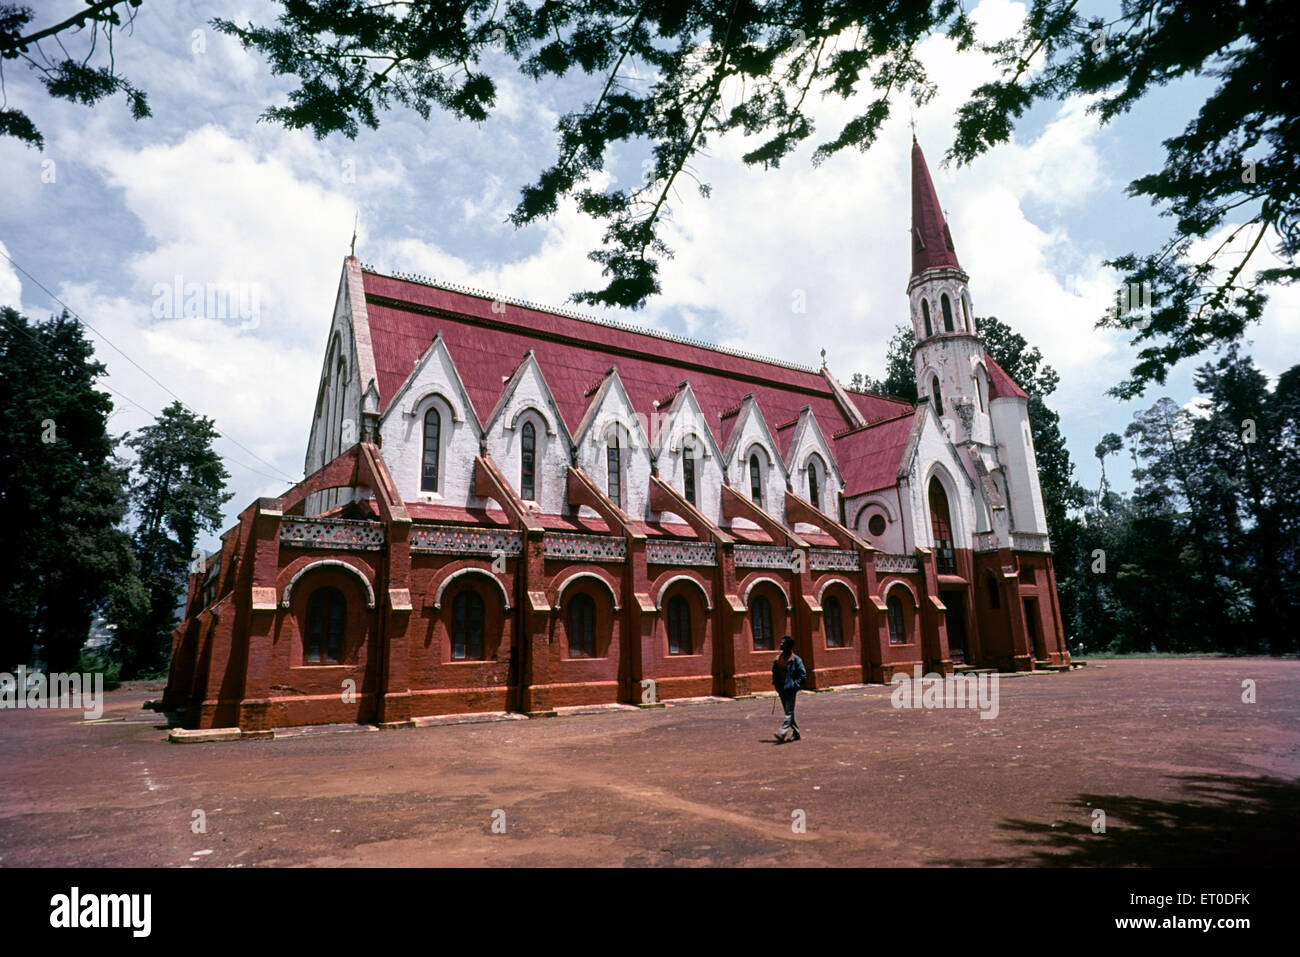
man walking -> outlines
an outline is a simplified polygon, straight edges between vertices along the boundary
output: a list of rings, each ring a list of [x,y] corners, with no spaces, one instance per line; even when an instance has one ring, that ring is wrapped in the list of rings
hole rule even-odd
[[[772,671],[773,685],[780,698],[786,719],[775,736],[778,743],[785,743],[788,734],[792,734],[792,740],[800,740],[801,736],[795,718],[795,705],[796,695],[806,679],[806,670],[801,659],[793,653],[794,641],[790,635],[785,635],[781,642],[781,653],[774,661]]]

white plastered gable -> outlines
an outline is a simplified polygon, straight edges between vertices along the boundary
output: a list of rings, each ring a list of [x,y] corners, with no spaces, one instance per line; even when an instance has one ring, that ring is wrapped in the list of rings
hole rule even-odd
[[[659,430],[653,430],[655,443],[655,463],[660,479],[685,495],[684,447],[694,445],[695,505],[712,523],[719,524],[721,516],[721,487],[724,481],[724,455],[715,440],[691,386],[687,382],[677,393],[668,409],[659,414]]]
[[[794,493],[805,500],[811,500],[808,467],[810,463],[818,463],[818,509],[838,521],[839,515],[839,496],[844,486],[844,480],[838,469],[835,457],[810,408],[805,406],[798,418],[786,457],[786,465]],[[797,531],[812,528],[800,522]]]
[[[380,420],[383,457],[404,501],[479,507],[487,504],[473,496],[473,463],[478,453],[482,426],[444,340],[437,335],[396,393]],[[422,490],[425,427],[429,411],[436,411],[439,418],[438,487],[435,491]]]
[[[572,456],[573,440],[534,353],[531,348],[506,383],[502,394],[487,421],[484,433],[489,454],[516,491],[523,495],[523,438],[526,424],[533,425],[534,456],[533,497],[525,500],[536,502],[539,511],[551,514],[563,514],[567,500],[566,470]]]
[[[353,286],[360,282],[359,271],[354,278],[349,262],[345,261],[324,349],[323,362],[304,461],[304,475],[313,474],[360,440],[363,376],[374,365],[369,349],[368,325],[363,343],[358,340],[357,324],[366,320],[355,315],[357,296],[353,295]],[[304,506],[306,514],[315,515],[351,501],[353,494],[349,489],[332,489],[310,495]],[[365,384],[374,387],[373,372]]]
[[[761,507],[771,516],[784,524],[784,492],[789,483],[789,473],[785,463],[778,453],[778,446],[764,418],[756,400],[751,394],[743,399],[726,446],[724,457],[727,473],[733,486],[747,498],[752,498],[751,491],[750,458],[757,452],[759,459],[759,478],[762,495]],[[736,519],[745,528],[755,527],[746,519]]]
[[[619,483],[621,509],[633,519],[644,520],[648,517],[648,498],[652,459],[649,439],[634,409],[615,368],[611,367],[595,392],[574,434],[573,440],[577,464],[608,495],[610,488],[607,451],[611,437],[618,436],[620,470]],[[582,515],[595,515],[589,507],[584,506],[579,510]]]
[[[918,407],[909,441],[900,463],[899,487],[903,508],[905,550],[909,552],[918,545],[929,548],[933,546],[930,518],[929,491],[931,479],[938,479],[948,498],[955,547],[971,549],[974,533],[990,528],[987,508],[982,496],[971,481],[956,449],[931,406],[926,403]]]

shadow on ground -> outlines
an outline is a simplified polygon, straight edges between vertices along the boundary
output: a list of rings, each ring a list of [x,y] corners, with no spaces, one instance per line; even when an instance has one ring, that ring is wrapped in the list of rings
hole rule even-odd
[[[1187,797],[1177,801],[1118,795],[1081,794],[1070,804],[1079,811],[1069,819],[1050,824],[1011,818],[997,826],[1012,835],[1008,841],[1016,850],[1006,856],[936,859],[929,864],[957,866],[1218,867],[1291,866],[1300,851],[1300,831],[1294,827],[1300,816],[1300,783],[1276,779],[1216,775],[1174,777]],[[1094,809],[1105,811],[1105,833],[1093,833]]]

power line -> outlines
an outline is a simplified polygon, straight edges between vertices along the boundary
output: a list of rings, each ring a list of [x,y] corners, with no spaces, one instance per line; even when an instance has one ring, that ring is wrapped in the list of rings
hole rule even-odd
[[[0,248],[0,254],[18,271],[29,279],[48,296],[81,324],[88,328],[107,344],[118,352],[152,381],[175,399],[184,408],[192,414],[200,415],[178,395],[137,362],[127,353],[115,344],[72,309],[39,280],[10,257],[6,251]],[[232,437],[218,429],[213,419],[213,429],[219,435],[232,443],[258,461],[279,473],[279,476],[269,476],[233,459],[238,464],[265,477],[282,479],[294,484],[301,480],[292,477],[272,463],[262,458]],[[143,406],[106,385],[106,388],[147,412]]]
[[[95,382],[94,387],[101,387],[111,392],[155,419],[159,417],[158,413],[154,412],[139,402],[126,395],[117,389],[105,383]],[[224,459],[252,473],[278,482],[283,480],[281,476],[272,475],[255,468],[227,453]],[[11,327],[21,332],[43,349],[52,355],[55,355],[50,348],[28,330],[10,321]]]

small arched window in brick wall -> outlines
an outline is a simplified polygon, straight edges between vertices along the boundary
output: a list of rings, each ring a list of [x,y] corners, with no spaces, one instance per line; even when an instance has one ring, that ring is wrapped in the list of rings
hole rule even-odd
[[[667,622],[670,654],[691,654],[693,650],[692,637],[691,609],[687,599],[681,595],[676,595],[669,600],[667,610]]]
[[[890,644],[903,644],[907,642],[902,601],[895,595],[889,598],[886,603],[889,634]]]
[[[452,660],[482,660],[484,656],[484,603],[482,597],[474,589],[467,589],[459,593],[453,601],[452,632]]]
[[[308,663],[335,663],[339,662],[344,622],[346,618],[346,605],[342,593],[335,587],[320,587],[313,592],[308,602],[308,621],[304,661]]]
[[[754,650],[775,650],[775,646],[772,622],[772,612],[770,602],[766,596],[760,595],[754,599],[751,608],[751,628]]]
[[[595,646],[596,609],[595,603],[591,596],[583,593],[578,593],[569,601],[568,632],[570,657],[595,657]]]
[[[831,595],[826,598],[823,604],[823,616],[827,648],[833,648],[845,647],[841,606],[838,597]]]

